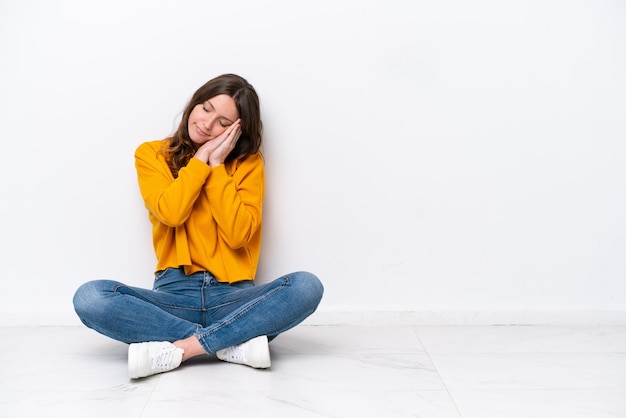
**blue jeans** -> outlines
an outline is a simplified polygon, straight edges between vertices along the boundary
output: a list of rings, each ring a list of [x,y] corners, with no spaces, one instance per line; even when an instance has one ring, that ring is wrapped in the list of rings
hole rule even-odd
[[[182,268],[170,268],[156,273],[153,290],[131,287],[112,280],[97,280],[88,282],[79,287],[73,298],[75,311],[85,325],[111,338],[127,343],[154,341],[174,341],[196,336],[207,354],[244,342],[261,335],[267,335],[270,340],[301,322],[315,311],[323,295],[323,286],[315,275],[305,272],[297,272],[283,276],[269,283],[255,286],[251,280],[231,284],[218,282],[210,272],[200,272],[186,276]]]

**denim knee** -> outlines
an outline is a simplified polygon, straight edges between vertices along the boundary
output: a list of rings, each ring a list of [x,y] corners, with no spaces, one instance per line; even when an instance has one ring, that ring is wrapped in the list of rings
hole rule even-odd
[[[324,288],[322,283],[318,277],[312,273],[304,271],[301,271],[288,275],[291,281],[291,285],[298,289],[298,293],[303,304],[311,306],[314,311],[316,309],[322,298],[324,292]]]
[[[86,282],[78,288],[74,295],[73,300],[74,309],[79,317],[84,323],[101,309],[103,295],[107,286],[108,283],[114,283],[114,282],[103,280],[96,280],[94,281]]]

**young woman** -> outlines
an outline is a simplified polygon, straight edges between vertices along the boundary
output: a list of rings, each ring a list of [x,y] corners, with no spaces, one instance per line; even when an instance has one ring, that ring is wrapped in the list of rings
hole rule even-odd
[[[264,188],[264,168],[261,153],[262,133],[259,100],[255,90],[244,78],[233,74],[225,74],[209,81],[197,90],[186,107],[180,125],[171,138],[143,143],[136,149],[135,158],[139,186],[152,226],[152,238],[157,261],[153,290],[143,289],[108,280],[89,281],[80,287],[74,297],[74,308],[83,323],[101,334],[129,344],[128,369],[130,378],[139,378],[175,369],[183,362],[195,356],[216,354],[220,360],[261,368],[271,367],[268,342],[281,333],[297,325],[315,311],[322,297],[324,287],[316,276],[307,272],[291,273],[265,284],[254,286],[254,280],[260,253]]]

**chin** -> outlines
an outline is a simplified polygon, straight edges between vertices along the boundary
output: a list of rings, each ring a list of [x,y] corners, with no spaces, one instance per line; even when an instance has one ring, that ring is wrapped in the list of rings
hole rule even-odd
[[[205,138],[199,139],[198,138],[196,135],[190,134],[189,137],[193,144],[197,146],[200,146],[207,142],[207,140],[203,139]]]

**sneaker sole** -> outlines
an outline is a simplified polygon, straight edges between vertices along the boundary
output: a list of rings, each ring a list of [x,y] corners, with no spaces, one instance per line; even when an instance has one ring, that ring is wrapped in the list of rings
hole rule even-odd
[[[249,359],[248,365],[254,368],[262,369],[271,367],[271,361],[269,349],[269,345],[267,336],[263,335],[255,338],[249,341],[251,345],[252,350],[256,355]]]
[[[149,364],[145,364],[145,360],[142,365],[142,359],[147,359],[146,350],[147,352],[147,343],[135,343],[129,345],[128,356],[128,374],[130,378],[135,379],[147,376],[146,370],[149,370]]]

